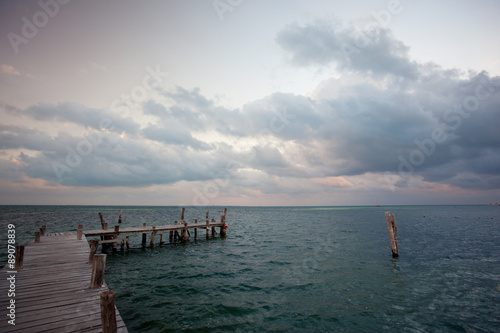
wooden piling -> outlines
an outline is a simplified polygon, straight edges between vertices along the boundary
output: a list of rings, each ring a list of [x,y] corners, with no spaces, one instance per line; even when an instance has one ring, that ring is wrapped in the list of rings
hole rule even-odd
[[[174,232],[173,239],[174,237],[174,242],[176,242],[179,237],[178,231],[176,230],[172,231]],[[174,225],[177,225],[178,223],[178,221],[174,221]]]
[[[186,222],[184,222],[184,228],[182,230],[182,239],[181,237],[182,242],[187,242],[188,238],[188,223]]]
[[[124,251],[125,245],[125,240],[123,237],[121,240],[121,246],[120,250],[123,251]]]
[[[210,229],[209,224],[209,220],[207,218],[206,223],[206,238],[207,240],[211,237],[209,235]],[[207,211],[207,215],[208,217],[208,213]]]
[[[130,246],[130,238],[128,235],[126,238],[126,246],[128,250]]]
[[[23,268],[24,252],[25,246],[23,245],[18,245],[17,247],[16,245],[15,270],[19,270]]]
[[[93,263],[91,279],[90,288],[91,289],[101,288],[104,282],[104,274],[106,259],[106,254],[95,254],[93,258]]]
[[[77,229],[77,240],[82,240],[83,233],[83,229]]]
[[[216,230],[214,226],[212,226],[212,236],[215,236],[216,234]],[[215,223],[215,219],[212,218],[212,223]]]
[[[40,241],[40,232],[35,232],[35,238],[34,242],[36,243],[39,243]]]
[[[81,240],[83,235],[83,225],[81,224],[78,225],[77,234],[77,240]]]
[[[225,221],[226,221],[227,208],[224,209],[224,213],[221,217],[221,223],[223,223],[224,224],[220,226],[220,236],[225,236],[226,234],[226,225]]]
[[[160,245],[164,244],[163,243],[163,234],[160,234],[159,246]]]
[[[115,292],[111,291],[105,291],[100,294],[100,305],[101,313],[102,333],[117,333],[117,325],[115,309]]]
[[[98,214],[100,218],[101,223],[101,227],[102,226],[104,225],[105,221],[101,212],[98,213]],[[104,230],[107,230],[105,229],[104,228],[104,226],[103,229]]]
[[[156,231],[154,226],[152,227],[153,231],[151,235],[150,246],[153,247],[154,245],[154,241],[157,231]]]
[[[118,223],[122,223],[122,211],[121,209],[118,219]]]
[[[194,238],[196,241],[197,237],[197,229],[199,228],[195,228],[194,231]],[[195,225],[197,223],[197,219],[195,219],[194,221]]]
[[[106,222],[105,221],[102,225],[102,229],[104,230],[108,230],[108,223]]]
[[[386,212],[385,214],[386,218],[391,246],[392,255],[394,258],[399,256],[398,252],[397,239],[397,233],[396,235],[397,230],[396,225],[395,214],[392,214],[392,218],[390,213]]]
[[[43,225],[40,229],[41,236],[45,236],[46,229],[46,225]]]
[[[181,223],[180,221],[181,225],[184,221],[185,213],[185,208],[182,208],[181,219]]]
[[[90,251],[89,255],[88,264],[93,263],[93,258],[97,251],[99,245],[99,241],[97,240],[91,240],[90,243]]]
[[[142,236],[142,245],[145,246],[147,240],[147,236],[146,233],[143,233]],[[146,227],[146,223],[143,223],[143,227]]]

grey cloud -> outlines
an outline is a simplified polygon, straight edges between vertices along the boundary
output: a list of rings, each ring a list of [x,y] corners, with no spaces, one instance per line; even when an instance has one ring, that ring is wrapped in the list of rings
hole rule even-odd
[[[275,40],[290,56],[293,64],[300,66],[320,65],[324,66],[333,63],[341,70],[345,69],[358,71],[366,73],[373,73],[377,78],[387,74],[410,79],[416,79],[419,73],[418,64],[409,60],[408,55],[409,48],[400,41],[394,39],[390,31],[385,29],[374,29],[370,31],[362,31],[352,27],[343,27],[325,22],[319,21],[302,26],[295,24],[289,25],[278,33]]]
[[[194,138],[191,134],[189,129],[183,128],[178,122],[174,120],[164,126],[160,127],[151,124],[147,127],[142,130],[141,132],[144,137],[152,140],[169,144],[181,145],[181,146],[204,150],[210,149],[210,145]]]
[[[139,126],[133,120],[122,117],[108,110],[91,108],[78,103],[68,102],[63,102],[56,104],[46,103],[42,103],[32,106],[21,112],[21,115],[25,115],[37,120],[44,121],[52,121],[71,122],[89,128],[100,130],[104,127],[111,131],[118,133],[124,132],[132,134],[137,133]]]

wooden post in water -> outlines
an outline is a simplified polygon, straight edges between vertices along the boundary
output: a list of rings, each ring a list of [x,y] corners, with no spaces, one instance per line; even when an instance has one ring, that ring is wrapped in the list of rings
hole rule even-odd
[[[22,269],[23,265],[23,261],[25,245],[19,245],[17,246],[16,247],[16,251],[15,256],[16,254],[15,261],[15,270],[19,270]]]
[[[36,243],[39,243],[40,241],[40,232],[35,232],[35,238],[34,242]]]
[[[194,228],[194,238],[196,241],[197,237],[197,229],[199,228]],[[197,219],[196,220],[195,218],[194,223],[197,224]]]
[[[106,230],[104,227],[104,225],[105,221],[101,212],[98,213],[101,223],[103,231],[104,230]]]
[[[106,222],[102,222],[102,230],[108,230],[108,223]],[[103,244],[102,245],[102,249],[103,251],[108,249],[110,244],[109,243],[105,243]],[[108,240],[111,238],[108,236],[101,236],[101,239],[104,240]]]
[[[41,236],[45,236],[46,229],[46,225],[43,225],[40,229]]]
[[[112,239],[118,240],[117,239],[119,234],[119,230],[120,226],[119,225],[115,225],[114,228],[115,234],[109,237]],[[112,245],[113,252],[116,252],[117,248],[117,242],[113,242]],[[123,250],[123,245],[122,248]]]
[[[226,234],[226,223],[225,225],[226,220],[227,208],[224,209],[224,213],[221,217],[221,223],[223,223],[223,224],[220,228],[220,236],[225,236]]]
[[[123,251],[124,251],[125,245],[125,240],[123,237],[121,240],[121,246],[120,250]]]
[[[115,292],[111,291],[105,291],[100,294],[100,305],[101,313],[102,333],[117,333],[117,325],[115,307]]]
[[[90,288],[91,289],[101,288],[104,282],[104,274],[106,259],[106,254],[95,254],[93,258],[93,263],[91,279]]]
[[[181,219],[180,225],[181,224],[184,222],[185,212],[185,208],[182,208]]]
[[[147,237],[146,233],[143,233],[142,236],[142,245],[145,246],[147,238]],[[143,223],[143,227],[146,227],[146,223]]]
[[[188,238],[188,227],[187,229],[188,223],[186,222],[184,222],[184,228],[182,230],[182,236],[181,241],[183,242],[187,242]]]
[[[216,233],[216,231],[215,226],[212,226],[212,236],[214,237]],[[215,223],[215,219],[212,218],[212,221],[210,222]]]
[[[392,214],[392,218],[390,212],[385,213],[388,229],[391,245],[392,255],[394,258],[399,256],[398,251],[397,241],[396,232],[397,230],[396,225],[395,214]]]
[[[163,235],[161,232],[160,236],[159,245],[162,245],[163,243]]]
[[[209,235],[210,228],[209,225],[209,221],[207,218],[206,223],[206,239],[208,240],[210,238]],[[208,213],[207,214],[208,216]]]
[[[178,241],[176,240],[180,238],[179,235],[178,231],[176,230],[174,230],[174,242]],[[177,225],[178,223],[178,221],[176,221],[175,220],[174,225]]]
[[[90,252],[88,262],[88,264],[93,263],[93,258],[94,256],[97,251],[99,245],[99,241],[97,240],[91,240],[90,243]]]
[[[153,230],[151,235],[150,246],[153,247],[154,245],[154,241],[157,231],[155,230],[155,226],[152,227]]]
[[[126,246],[128,250],[130,245],[130,239],[129,241],[130,237],[128,235],[126,238]]]
[[[122,223],[122,211],[121,209],[118,219],[118,223]]]

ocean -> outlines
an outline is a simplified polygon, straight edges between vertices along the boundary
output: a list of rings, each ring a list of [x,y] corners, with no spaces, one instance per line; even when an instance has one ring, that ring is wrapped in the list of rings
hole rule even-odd
[[[116,292],[116,304],[130,332],[413,332],[500,332],[500,206],[477,206],[308,207],[227,207],[227,237],[206,239],[202,230],[195,241],[193,229],[187,244],[169,244],[168,235],[164,235],[165,244],[149,247],[142,247],[139,234],[131,237],[131,249],[107,254],[105,279],[110,289]],[[0,265],[7,262],[7,224],[16,224],[16,239],[18,244],[27,244],[41,225],[47,225],[47,232],[75,231],[80,223],[87,229],[100,229],[99,211],[111,226],[117,223],[119,211],[123,212],[122,227],[171,224],[180,218],[182,207],[97,206],[0,206],[1,247]],[[399,258],[392,258],[384,211],[396,214]],[[207,207],[186,207],[185,221],[204,220]],[[211,218],[219,219],[223,207],[208,207]]]

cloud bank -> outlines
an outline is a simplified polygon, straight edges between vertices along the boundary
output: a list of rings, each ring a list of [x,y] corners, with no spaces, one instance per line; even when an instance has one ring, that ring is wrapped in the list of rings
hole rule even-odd
[[[407,46],[394,38],[389,30],[375,29],[362,35],[353,28],[331,25],[318,21],[303,26],[292,24],[276,34],[276,42],[295,66],[319,69],[333,64],[341,75],[322,82],[310,97],[285,93],[275,93],[232,110],[223,107],[207,97],[197,88],[176,87],[168,91],[158,89],[158,96],[143,103],[139,111],[126,117],[105,109],[96,109],[70,102],[54,104],[42,103],[20,110],[13,106],[3,105],[4,112],[26,120],[26,124],[1,124],[0,129],[2,167],[0,177],[12,180],[39,179],[51,184],[81,187],[95,186],[108,187],[124,186],[143,187],[153,185],[211,181],[224,186],[227,195],[248,196],[264,193],[303,194],[328,189],[352,188],[373,180],[376,186],[394,191],[412,186],[449,186],[453,188],[487,190],[500,188],[500,77],[492,77],[485,72],[463,72],[453,69],[445,69],[431,63],[423,64],[410,60]],[[36,124],[52,123],[58,130],[57,135],[37,128]]]

